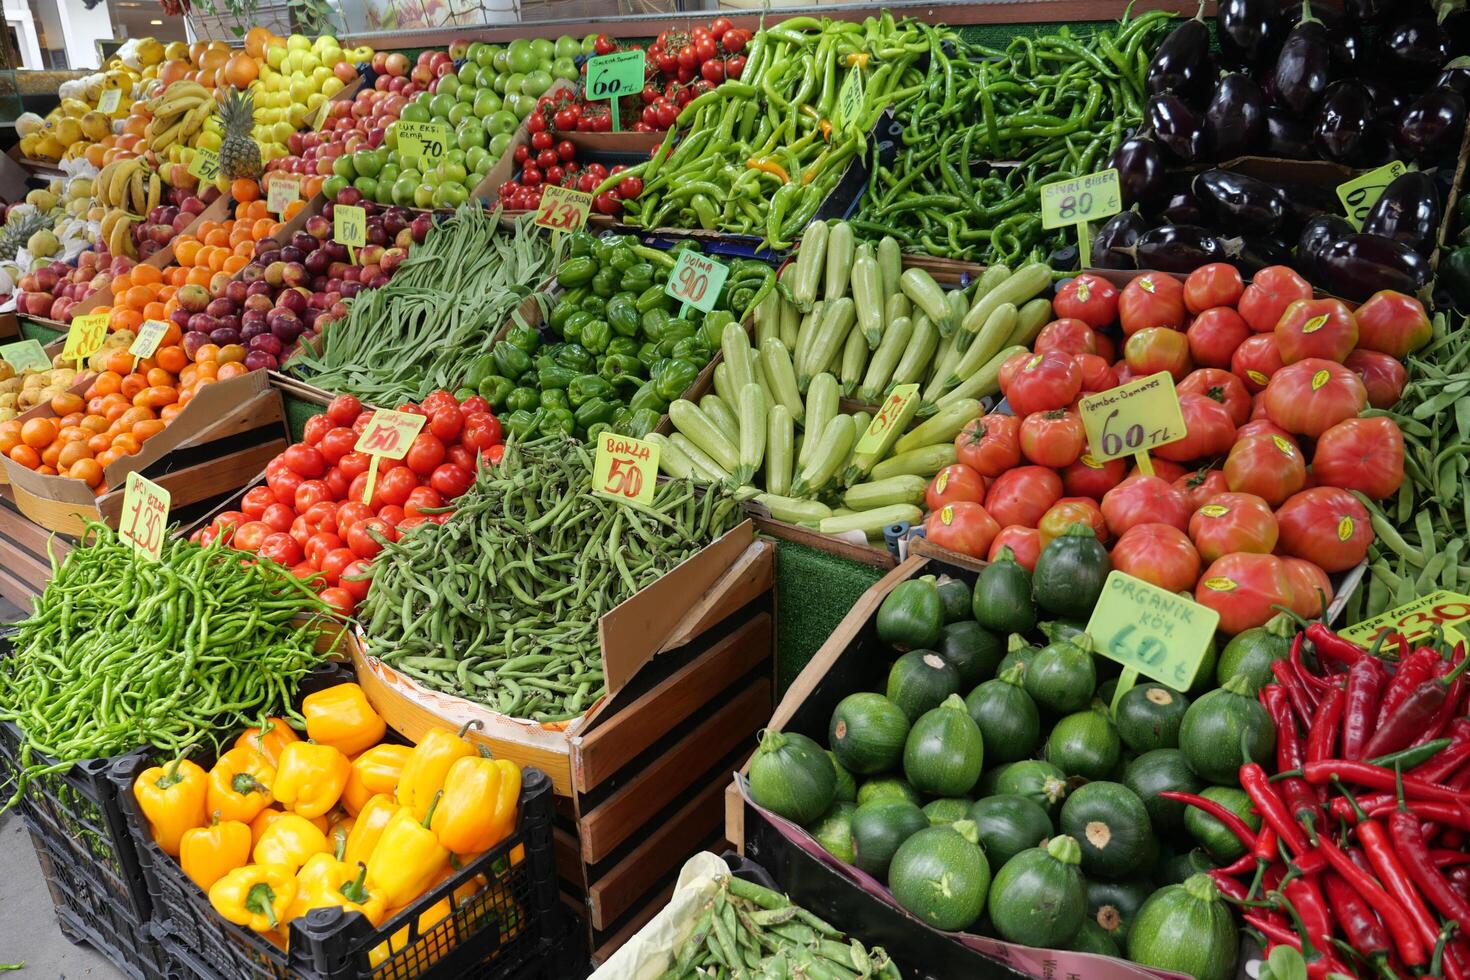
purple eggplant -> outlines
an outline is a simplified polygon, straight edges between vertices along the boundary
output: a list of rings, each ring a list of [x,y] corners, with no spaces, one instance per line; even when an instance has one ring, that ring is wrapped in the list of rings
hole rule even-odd
[[[1267,267],[1281,265],[1290,265],[1292,260],[1292,248],[1277,238],[1252,236],[1242,238],[1238,254],[1234,257],[1233,262],[1244,276],[1250,277]]]
[[[1318,5],[1310,13],[1323,22],[1331,52],[1333,76],[1352,76],[1360,73],[1366,62],[1368,51],[1359,23],[1330,6]],[[1283,15],[1289,30],[1301,21],[1302,10],[1288,8]]]
[[[1422,79],[1437,74],[1451,55],[1449,34],[1430,16],[1411,16],[1389,26],[1379,34],[1374,68],[1384,77],[1394,81],[1402,81],[1405,77]]]
[[[1096,268],[1129,269],[1138,267],[1123,250],[1132,247],[1149,226],[1137,211],[1128,210],[1119,213],[1108,220],[1094,237],[1091,246],[1091,266]]]
[[[1367,90],[1372,100],[1375,121],[1391,124],[1396,121],[1409,100],[1405,94],[1383,80],[1375,79],[1362,79],[1361,83]]]
[[[1361,23],[1370,23],[1378,21],[1387,15],[1391,9],[1391,0],[1345,0],[1344,7],[1345,13],[1353,19]]]
[[[1374,118],[1372,98],[1365,86],[1353,79],[1334,83],[1328,90],[1321,103],[1313,135],[1314,145],[1324,158],[1338,163],[1355,164],[1366,147],[1365,141],[1372,127]]]
[[[1451,156],[1458,151],[1462,140],[1466,115],[1466,99],[1452,90],[1438,89],[1421,96],[1408,106],[1400,118],[1395,133],[1395,141],[1404,156],[1423,161]]]
[[[1205,113],[1205,142],[1214,159],[1224,161],[1253,152],[1264,140],[1266,133],[1266,99],[1260,87],[1250,76],[1243,73],[1231,73],[1222,77]]]
[[[1426,259],[1410,247],[1394,240],[1370,234],[1351,234],[1327,243],[1318,250],[1316,260],[1319,271],[1319,284],[1328,292],[1352,301],[1363,301],[1377,291],[1388,289],[1414,295],[1428,283],[1431,277],[1431,269]]]
[[[1228,232],[1268,237],[1280,227],[1286,210],[1285,200],[1280,191],[1265,182],[1246,175],[1218,169],[1213,169],[1196,174],[1192,184],[1193,193],[1210,225]]]
[[[1389,184],[1363,220],[1363,232],[1395,240],[1410,247],[1423,256],[1429,256],[1437,244],[1442,216],[1440,196],[1432,177],[1422,171],[1407,171]]]
[[[1217,33],[1222,53],[1231,64],[1253,64],[1261,62],[1273,55],[1283,33],[1278,0],[1219,0],[1216,16]]]
[[[1149,64],[1145,76],[1146,91],[1151,95],[1172,93],[1192,102],[1202,103],[1214,80],[1214,70],[1211,56],[1209,31],[1203,20],[1203,3],[1197,16],[1178,25],[1160,44]]]
[[[1109,159],[1108,167],[1118,170],[1124,208],[1137,204],[1148,206],[1156,202],[1162,196],[1165,164],[1160,147],[1153,139],[1146,137],[1132,137],[1123,141]]]
[[[1437,89],[1446,89],[1455,91],[1463,96],[1470,95],[1470,66],[1455,63],[1466,59],[1458,59],[1446,66],[1435,81],[1433,87]]]
[[[1275,68],[1275,85],[1278,102],[1298,116],[1310,116],[1325,92],[1329,78],[1332,56],[1331,46],[1325,25],[1311,14],[1310,0],[1303,0],[1301,20],[1288,34],[1278,55]]]
[[[1183,163],[1194,163],[1201,157],[1204,146],[1204,121],[1179,95],[1167,93],[1153,96],[1148,101],[1146,120],[1156,139]]]
[[[1291,265],[1311,281],[1318,281],[1321,277],[1319,262],[1320,252],[1331,242],[1353,235],[1357,231],[1342,217],[1335,214],[1320,214],[1305,222],[1298,236],[1295,257]]]
[[[1205,213],[1193,191],[1186,184],[1170,192],[1167,200],[1157,214],[1161,223],[1180,225],[1196,225],[1205,223]]]
[[[1311,142],[1311,130],[1293,115],[1273,106],[1266,110],[1266,139],[1264,149],[1265,155],[1290,159],[1312,159],[1314,154]]]
[[[1240,242],[1236,239],[1222,241],[1205,228],[1193,225],[1165,225],[1146,232],[1140,236],[1131,248],[1121,250],[1133,258],[1138,267],[1168,272],[1188,273],[1206,264],[1231,260],[1239,252]]]

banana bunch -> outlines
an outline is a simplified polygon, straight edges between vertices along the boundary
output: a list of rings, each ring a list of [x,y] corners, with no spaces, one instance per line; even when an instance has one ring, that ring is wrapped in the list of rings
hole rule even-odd
[[[139,219],[134,215],[122,210],[113,209],[108,211],[101,221],[101,226],[98,240],[106,245],[108,252],[115,257],[120,256],[136,258],[137,254],[131,229]]]
[[[163,182],[161,176],[146,165],[140,157],[121,160],[116,160],[104,166],[93,181],[93,194],[99,203],[109,208],[119,209],[138,215],[145,215],[160,203],[163,191]]]
[[[145,137],[150,148],[156,153],[162,154],[172,145],[185,142],[200,130],[216,106],[210,91],[196,81],[180,80],[171,84],[162,93],[144,104],[153,115],[145,130]]]

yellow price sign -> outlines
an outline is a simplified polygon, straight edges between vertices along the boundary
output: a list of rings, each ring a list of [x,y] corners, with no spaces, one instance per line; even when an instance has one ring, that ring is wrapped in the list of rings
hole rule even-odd
[[[135,369],[137,359],[145,359],[153,356],[169,326],[167,322],[154,319],[145,321],[140,327],[137,336],[127,352],[135,357]]]
[[[120,105],[123,93],[120,89],[108,89],[101,94],[97,107],[99,112],[110,115],[116,112]]]
[[[0,346],[0,358],[9,364],[18,375],[28,370],[45,371],[52,367],[51,360],[38,340],[26,340],[6,345]]]
[[[1219,613],[1197,602],[1116,570],[1110,573],[1085,629],[1093,641],[1095,651],[1123,665],[1125,669],[1118,686],[1120,696],[1141,674],[1182,692],[1192,685],[1219,624]]]
[[[161,553],[167,526],[167,517],[171,504],[171,495],[166,489],[134,472],[129,472],[127,476],[118,532],[121,539],[139,553],[156,561]]]
[[[594,464],[592,487],[593,493],[623,502],[646,506],[652,501],[655,491],[660,448],[657,444],[628,436],[603,431],[598,439]]]
[[[197,178],[202,183],[212,183],[217,179],[220,173],[220,163],[218,154],[214,150],[202,147],[196,147],[187,169],[189,173]]]
[[[325,124],[331,113],[331,107],[332,103],[329,98],[321,104],[315,114],[314,120],[312,124],[312,129],[319,132]]]
[[[533,220],[536,225],[547,228],[555,232],[572,232],[580,230],[585,226],[591,209],[593,198],[591,194],[555,185],[549,185],[544,188],[539,206]]]
[[[427,420],[425,416],[413,413],[379,409],[375,411],[355,444],[354,450],[369,454],[371,458],[362,502],[368,505],[374,492],[380,460],[384,458],[397,460],[404,457]]]
[[[1389,184],[1407,172],[1408,168],[1402,161],[1397,160],[1339,185],[1336,189],[1338,195],[1344,206],[1347,221],[1360,231],[1367,215]]]
[[[425,162],[433,164],[444,158],[448,150],[455,145],[453,133],[446,124],[434,122],[417,122],[398,119],[396,123],[397,145],[398,153],[405,158],[421,157]]]
[[[1043,227],[1047,229],[1075,225],[1077,231],[1080,263],[1082,269],[1089,268],[1090,244],[1090,221],[1108,218],[1122,210],[1121,187],[1117,169],[1108,169],[1065,181],[1041,186],[1040,200]]]
[[[70,326],[62,354],[64,359],[77,361],[79,371],[82,360],[90,356],[101,348],[107,332],[109,314],[103,313],[76,315]]]
[[[1080,414],[1087,434],[1090,454],[1096,461],[1103,462],[1131,454],[1139,455],[1146,462],[1149,450],[1184,438],[1187,432],[1173,380],[1168,372],[1159,372],[1106,391],[1082,398],[1079,402]]]
[[[270,211],[278,215],[282,214],[290,204],[300,199],[300,185],[294,178],[278,176],[270,181],[267,197],[267,204]]]
[[[365,209],[359,206],[336,204],[334,208],[334,240],[342,244],[354,247],[363,247],[366,243],[365,236],[366,218]]]
[[[1470,627],[1461,628],[1470,618],[1470,597],[1445,590],[1439,590],[1339,631],[1339,635],[1365,647],[1371,647],[1381,634],[1388,632],[1401,634],[1411,647],[1419,645],[1417,641],[1427,636],[1435,626],[1454,631],[1470,640]]]
[[[920,385],[915,383],[898,386],[890,393],[857,442],[856,452],[867,453],[878,451],[892,430],[909,416],[907,411],[910,406],[919,396]]]

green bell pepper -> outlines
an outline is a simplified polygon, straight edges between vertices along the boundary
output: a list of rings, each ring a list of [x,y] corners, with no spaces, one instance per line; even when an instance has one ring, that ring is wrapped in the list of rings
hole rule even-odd
[[[635,410],[626,425],[622,433],[637,438],[642,438],[655,429],[658,425],[662,414],[647,408]]]
[[[592,255],[600,266],[609,263],[613,253],[620,243],[615,236],[599,237],[594,242],[592,248]]]
[[[636,356],[640,345],[639,341],[631,337],[616,336],[608,343],[607,355],[615,355]]]
[[[580,305],[580,309],[595,318],[604,318],[606,310],[606,299],[595,294],[590,294],[583,299]]]
[[[654,381],[649,381],[642,384],[629,401],[629,408],[635,411],[645,408],[652,410],[660,414],[667,410],[670,399],[661,395]]]
[[[474,388],[463,387],[458,389],[454,393],[454,397],[459,401],[463,401],[468,398],[478,396],[478,391]]]
[[[513,411],[505,417],[504,426],[506,431],[520,440],[530,438],[536,434],[543,419],[545,410],[538,408],[533,411],[522,409]]]
[[[606,318],[615,333],[623,337],[633,337],[637,335],[641,325],[641,317],[633,301],[620,294],[612,299],[608,304]]]
[[[501,340],[492,351],[494,357],[496,373],[506,377],[518,377],[534,366],[530,354],[506,340]]]
[[[573,412],[568,408],[553,408],[540,410],[545,413],[537,427],[537,431],[540,435],[547,436],[558,434],[571,435],[575,430],[576,423]]]
[[[680,358],[673,358],[663,365],[663,369],[653,380],[660,397],[667,401],[679,398],[698,376],[700,368],[691,361]]]
[[[591,257],[574,257],[563,262],[557,273],[558,284],[567,290],[590,284],[600,270],[600,263]]]
[[[585,327],[582,332],[582,345],[594,354],[600,354],[606,351],[608,344],[612,338],[612,327],[604,320],[594,320]]]
[[[564,294],[548,315],[546,321],[551,330],[558,334],[563,333],[566,320],[578,310],[576,304],[568,300],[569,294]]]
[[[614,431],[621,433],[623,432],[623,426],[633,417],[633,411],[626,406],[622,405],[616,406],[609,424]]]
[[[567,393],[573,408],[577,408],[586,402],[594,398],[609,398],[613,396],[613,387],[610,381],[596,374],[586,373],[577,376],[567,388]]]
[[[468,366],[465,372],[464,385],[470,388],[477,388],[483,380],[495,374],[497,370],[497,363],[493,354],[487,353],[475,357]]]
[[[532,387],[516,387],[506,396],[505,407],[510,412],[534,410],[540,406],[540,393]]]
[[[654,309],[658,309],[668,312],[675,308],[675,301],[664,292],[664,286],[660,284],[653,284],[642,291],[636,303],[639,312],[645,314]]]
[[[612,402],[600,397],[595,397],[588,400],[575,409],[574,415],[577,428],[584,431],[588,430],[591,426],[600,423],[608,423],[612,418],[615,406]]]
[[[597,422],[587,427],[586,434],[586,441],[590,444],[595,445],[599,437],[603,432],[610,431],[615,431],[609,423],[603,422]]]
[[[572,405],[565,389],[549,389],[541,392],[541,407],[548,409],[560,408],[569,409]]]
[[[587,373],[595,370],[595,360],[591,353],[582,345],[575,343],[567,343],[553,356],[557,364],[580,373]]]
[[[576,257],[591,255],[596,242],[596,237],[584,230],[580,230],[572,234],[569,239],[569,255]]]
[[[639,258],[631,248],[623,244],[619,244],[612,250],[607,264],[619,273],[624,272],[639,262]]]
[[[735,321],[735,317],[729,312],[725,310],[714,310],[706,315],[700,328],[700,332],[709,348],[714,349],[721,345],[723,328],[728,324]]]
[[[645,374],[664,357],[658,350],[658,344],[651,341],[642,345],[636,355],[642,366]]]
[[[696,335],[678,340],[672,345],[669,356],[673,358],[687,360],[700,365],[709,359],[710,352],[705,345],[702,337]]]
[[[561,334],[567,341],[580,344],[583,331],[586,325],[596,319],[592,314],[579,310],[567,317],[561,330]]]
[[[653,285],[655,272],[651,263],[639,262],[622,271],[621,280],[621,289],[641,294]]]
[[[605,299],[611,297],[617,290],[620,277],[619,273],[609,266],[605,266],[597,272],[591,281],[591,288],[594,294]]]
[[[497,411],[504,407],[510,394],[515,390],[511,381],[499,375],[491,375],[481,380],[477,387],[478,393]]]
[[[537,379],[539,388],[544,392],[549,389],[564,389],[577,374],[574,370],[562,367],[551,357],[545,356],[537,360]]]
[[[537,372],[533,363],[532,368],[514,379],[515,387],[526,388],[536,391],[538,384]]]
[[[662,309],[655,308],[642,314],[640,324],[643,336],[647,339],[655,343],[662,340],[670,315]]]
[[[609,353],[602,361],[598,372],[600,376],[611,381],[631,378],[640,382],[644,370],[642,362],[635,356],[629,355]]]
[[[537,330],[527,325],[517,324],[510,328],[505,339],[517,347],[529,353],[533,353],[540,347],[541,339]]]

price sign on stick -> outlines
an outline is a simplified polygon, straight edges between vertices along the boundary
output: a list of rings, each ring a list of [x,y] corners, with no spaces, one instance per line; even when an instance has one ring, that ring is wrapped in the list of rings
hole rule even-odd
[[[442,123],[399,120],[396,124],[398,148],[400,155],[406,158],[420,157],[425,165],[435,165],[444,158],[448,150],[453,144],[453,135],[449,127]]]
[[[1219,614],[1210,608],[1117,570],[1110,573],[1085,630],[1099,653],[1123,665],[1113,705],[1141,674],[1182,692],[1192,685],[1219,623]]]
[[[136,551],[156,561],[161,553],[171,500],[170,492],[135,472],[129,472],[126,477],[124,498],[119,527],[119,536]]]
[[[893,428],[904,420],[909,406],[918,396],[920,388],[918,383],[897,386],[886,399],[859,439],[855,448],[857,452],[864,453],[877,451]]]
[[[367,453],[371,458],[362,503],[367,504],[371,499],[374,492],[380,458],[402,459],[426,422],[426,417],[417,414],[380,409],[376,410],[354,446],[355,451]]]
[[[1087,268],[1090,251],[1090,221],[1108,218],[1122,210],[1121,189],[1117,169],[1108,169],[1070,180],[1041,186],[1042,226],[1047,229],[1075,225],[1077,229],[1081,268]]]
[[[291,203],[300,199],[300,185],[294,178],[278,176],[271,180],[268,191],[267,200],[269,210],[278,215],[282,214]]]
[[[219,155],[211,149],[201,147],[195,149],[187,169],[190,174],[194,176],[202,183],[212,183],[218,178],[220,171]]]
[[[1367,215],[1389,184],[1408,170],[1407,165],[1397,160],[1339,185],[1336,189],[1338,195],[1344,206],[1347,221],[1360,231]]]
[[[9,363],[18,375],[29,368],[40,372],[51,368],[51,360],[38,340],[27,340],[0,346],[0,359]]]
[[[363,207],[337,204],[334,208],[334,240],[348,246],[349,258],[355,263],[355,253],[352,249],[365,246],[366,213]]]
[[[1339,631],[1339,635],[1370,649],[1381,633],[1389,632],[1401,634],[1411,647],[1418,646],[1421,639],[1428,636],[1436,625],[1470,640],[1470,597],[1445,590],[1439,590]]]
[[[75,317],[71,323],[62,354],[63,359],[76,360],[78,372],[82,370],[82,361],[100,349],[107,331],[109,313],[95,313]]]
[[[844,128],[855,126],[861,121],[859,115],[865,100],[864,82],[860,70],[854,68],[848,74],[839,92],[838,109],[841,124]]]
[[[1079,410],[1087,434],[1090,455],[1100,463],[1133,453],[1143,473],[1154,474],[1148,452],[1156,447],[1184,438],[1187,433],[1172,377],[1166,371],[1154,374],[1079,400]]]
[[[589,215],[593,199],[591,194],[555,185],[547,185],[544,190],[533,221],[536,225],[551,229],[554,241],[560,233],[581,230],[585,225]]]
[[[119,89],[110,89],[104,91],[100,96],[97,108],[101,112],[105,114],[110,115],[116,112],[120,105],[123,92]]]
[[[639,93],[644,89],[645,69],[645,53],[640,49],[608,54],[590,59],[586,65],[586,99],[593,101],[609,100],[613,131],[620,131],[618,99],[623,96]]]
[[[690,249],[679,252],[679,257],[666,282],[665,293],[683,304],[680,315],[684,317],[690,306],[707,314],[714,306],[729,272],[728,267],[714,259],[700,254]]]
[[[139,360],[152,357],[167,331],[169,324],[161,320],[151,319],[146,321],[140,326],[137,336],[128,351],[134,358],[134,370],[136,371]]]
[[[599,437],[595,455],[592,487],[593,493],[623,502],[646,506],[652,501],[655,491],[660,447],[655,443],[604,431]]]

